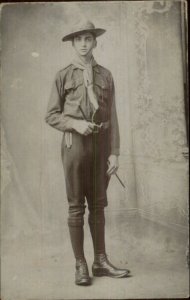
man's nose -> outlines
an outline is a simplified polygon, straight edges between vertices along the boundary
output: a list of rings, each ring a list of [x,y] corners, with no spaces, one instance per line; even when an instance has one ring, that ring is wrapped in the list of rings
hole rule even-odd
[[[84,39],[82,39],[82,46],[86,46],[86,40]]]

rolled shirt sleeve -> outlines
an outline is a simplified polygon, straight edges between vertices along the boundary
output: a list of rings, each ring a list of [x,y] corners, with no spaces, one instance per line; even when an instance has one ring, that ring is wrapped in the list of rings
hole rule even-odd
[[[59,72],[56,75],[52,88],[49,101],[48,103],[47,112],[45,117],[45,121],[51,126],[63,132],[66,131],[72,131],[73,129],[72,125],[73,123],[73,118],[66,116],[63,115],[64,100],[64,83]]]

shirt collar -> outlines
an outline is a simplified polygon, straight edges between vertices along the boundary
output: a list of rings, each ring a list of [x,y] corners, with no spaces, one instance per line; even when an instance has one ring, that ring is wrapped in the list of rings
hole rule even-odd
[[[93,68],[96,73],[100,73],[99,67],[97,63],[93,66]],[[73,64],[72,63],[72,69],[74,70],[79,68]]]

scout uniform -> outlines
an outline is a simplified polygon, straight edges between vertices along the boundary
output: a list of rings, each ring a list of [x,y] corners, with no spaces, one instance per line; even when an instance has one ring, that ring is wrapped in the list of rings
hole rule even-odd
[[[93,275],[98,276],[124,277],[128,275],[128,270],[124,270],[118,269],[111,265],[107,259],[105,249],[104,227],[105,223],[104,208],[107,204],[107,199],[106,192],[109,181],[109,177],[106,172],[108,168],[107,162],[110,155],[119,155],[119,131],[115,103],[115,95],[113,78],[110,71],[99,65],[92,56],[90,65],[86,65],[79,60],[74,60],[67,66],[57,73],[51,93],[46,116],[46,123],[63,132],[62,149],[62,158],[66,183],[66,189],[69,206],[69,213],[68,222],[72,246],[76,260],[76,284],[85,285],[91,284],[87,264],[84,256],[83,243],[84,237],[83,226],[84,222],[83,218],[85,211],[85,198],[88,204],[89,214],[89,224],[93,242],[95,256],[95,260],[92,269]],[[63,41],[71,41],[75,35],[90,32],[96,37],[104,33],[104,29],[97,29],[91,22],[87,21],[79,25],[69,34],[63,38]],[[97,125],[94,128],[93,133],[86,136],[80,134],[74,130],[72,125],[74,120],[85,120]]]

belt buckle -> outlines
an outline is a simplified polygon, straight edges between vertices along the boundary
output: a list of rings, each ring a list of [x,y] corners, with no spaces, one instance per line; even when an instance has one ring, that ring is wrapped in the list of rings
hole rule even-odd
[[[99,129],[98,125],[95,124],[93,129],[93,133],[99,133]]]
[[[100,125],[94,123],[93,133],[99,133],[102,126],[102,122]]]

